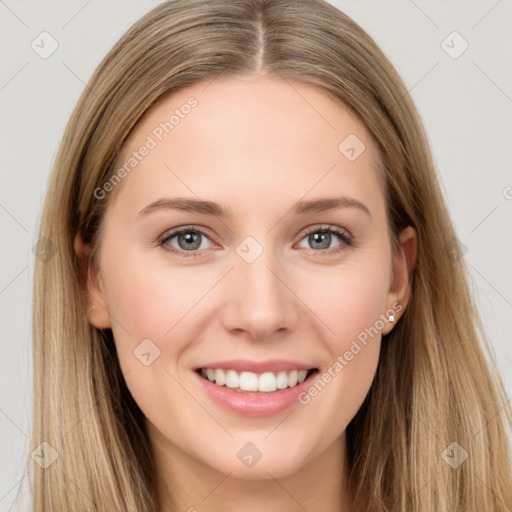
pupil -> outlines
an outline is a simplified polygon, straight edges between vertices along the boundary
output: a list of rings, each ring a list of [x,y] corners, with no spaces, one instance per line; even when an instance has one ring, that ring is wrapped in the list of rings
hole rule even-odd
[[[186,249],[190,249],[194,250],[198,248],[200,244],[199,239],[199,234],[197,233],[188,232],[188,233],[183,234],[179,237],[180,241],[184,241],[186,245],[187,244],[193,244],[193,246],[187,245],[189,246],[184,248]]]
[[[315,243],[320,243],[321,246],[316,248],[326,249],[329,248],[330,244],[330,233],[323,233],[317,232],[310,236],[310,241],[313,245]]]

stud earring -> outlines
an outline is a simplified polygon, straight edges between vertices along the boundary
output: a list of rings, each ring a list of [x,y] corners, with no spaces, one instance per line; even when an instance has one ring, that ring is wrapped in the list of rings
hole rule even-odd
[[[390,322],[394,322],[395,318],[394,314],[393,313],[387,317],[387,320]]]
[[[95,304],[93,304],[88,310],[88,312],[93,311],[95,308]]]

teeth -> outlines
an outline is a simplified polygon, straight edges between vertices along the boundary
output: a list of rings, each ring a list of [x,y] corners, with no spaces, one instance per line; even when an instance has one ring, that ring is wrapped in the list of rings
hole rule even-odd
[[[250,372],[241,372],[239,380],[239,385],[240,389],[247,391],[258,391],[259,387],[259,379],[257,374]]]
[[[275,375],[271,372],[267,372],[260,375],[258,379],[258,390],[262,392],[272,392],[276,391],[276,379]]]
[[[279,389],[284,389],[289,386],[288,385],[288,376],[286,372],[282,371],[278,373],[276,381],[276,387]]]
[[[306,378],[307,374],[307,370],[303,370],[281,371],[276,374],[272,372],[266,372],[262,374],[258,374],[246,371],[239,373],[233,370],[211,369],[201,369],[201,375],[209,380],[220,386],[225,386],[232,389],[239,389],[242,391],[265,392],[273,392],[297,385],[303,382]]]
[[[226,382],[226,378],[225,374],[223,370],[217,369],[215,372],[214,377],[215,375],[215,383],[220,386],[224,385]]]
[[[225,381],[225,385],[229,388],[238,388],[240,384],[240,378],[238,373],[233,370],[229,370],[226,372]]]

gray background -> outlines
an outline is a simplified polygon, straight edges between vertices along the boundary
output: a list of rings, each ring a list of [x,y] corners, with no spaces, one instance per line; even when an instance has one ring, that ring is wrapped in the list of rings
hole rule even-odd
[[[395,65],[405,81],[425,123],[442,185],[460,241],[468,251],[464,254],[472,274],[472,289],[505,381],[508,396],[512,397],[512,348],[509,334],[512,328],[512,184],[511,164],[512,160],[512,0],[468,2],[439,0],[359,1],[331,1],[351,16],[369,32]],[[31,372],[30,319],[34,254],[32,250],[37,240],[37,227],[50,171],[67,121],[86,82],[105,54],[130,25],[160,1],[42,1],[0,0],[0,105],[1,111],[0,184],[0,259],[1,347],[0,368],[1,384],[0,425],[1,439],[0,510],[28,510],[27,498],[13,505],[19,483],[26,485],[23,462],[29,446],[31,403]],[[30,45],[45,30],[59,43],[57,50],[44,60]],[[465,52],[453,59],[463,48],[463,39],[449,35],[456,30],[469,45]]]

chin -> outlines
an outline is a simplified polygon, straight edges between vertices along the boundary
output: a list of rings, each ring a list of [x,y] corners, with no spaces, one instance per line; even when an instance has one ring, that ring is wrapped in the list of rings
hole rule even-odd
[[[307,464],[308,456],[304,452],[304,447],[299,447],[301,453],[294,451],[292,443],[286,445],[271,443],[263,438],[260,443],[257,439],[253,442],[249,441],[236,442],[234,446],[222,451],[214,460],[203,461],[213,469],[226,474],[230,474],[230,478],[235,478],[245,480],[258,480],[287,477],[299,471]],[[225,456],[230,452],[232,456]]]

